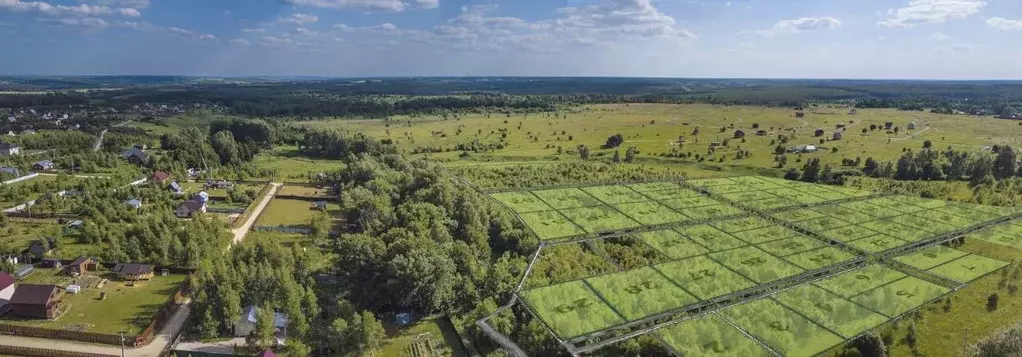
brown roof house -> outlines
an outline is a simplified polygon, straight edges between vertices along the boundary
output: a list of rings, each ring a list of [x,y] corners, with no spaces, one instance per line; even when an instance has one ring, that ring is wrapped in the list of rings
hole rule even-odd
[[[64,288],[54,285],[19,284],[10,300],[11,309],[11,313],[15,316],[26,318],[45,319],[50,319],[54,318],[60,314],[63,307]]]
[[[161,184],[165,183],[171,176],[170,174],[162,171],[156,171],[150,178],[151,183]]]
[[[152,265],[142,264],[129,263],[125,264],[117,264],[112,271],[117,274],[120,279],[127,281],[151,280],[154,276],[154,268]]]
[[[94,268],[96,264],[94,260],[88,257],[80,256],[78,258],[68,265],[67,264],[64,268],[67,273],[73,275],[83,275],[87,272],[89,268]]]

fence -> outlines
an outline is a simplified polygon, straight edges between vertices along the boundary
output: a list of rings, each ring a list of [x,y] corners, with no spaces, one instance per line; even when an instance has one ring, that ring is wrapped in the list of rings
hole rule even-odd
[[[50,220],[62,218],[69,220],[76,220],[80,219],[80,216],[64,213],[54,213],[32,212],[28,212],[21,210],[23,211],[8,212],[4,212],[5,215],[11,218],[36,219],[45,219]],[[47,222],[50,223],[55,223],[53,222]]]
[[[33,173],[26,175],[12,179],[0,183],[5,185],[14,183],[30,179],[37,177],[40,174],[36,173]]]
[[[37,327],[0,324],[0,334],[51,339],[69,340],[120,346],[122,338],[118,335],[74,331],[42,328]]]
[[[240,214],[245,212],[247,208],[233,208],[217,207],[207,206],[207,213],[213,213],[236,214]]]
[[[142,333],[136,336],[134,340],[134,346],[141,346],[149,344],[153,340],[155,333],[165,325],[171,318],[177,306],[179,306],[185,299],[184,289],[186,285],[184,283],[181,289],[172,296],[161,308],[155,315],[153,320]]]
[[[269,231],[285,233],[297,234],[312,235],[312,229],[310,228],[293,227],[277,226],[253,226],[251,230],[258,231]]]
[[[65,351],[16,346],[0,345],[0,354],[7,355],[25,356],[32,357],[117,357],[117,355],[98,354],[94,353]]]
[[[252,213],[253,209],[262,201],[263,197],[267,195],[273,186],[270,182],[266,182],[263,188],[259,192],[256,197],[249,205],[246,209],[230,226],[233,229],[238,228],[244,224]]]

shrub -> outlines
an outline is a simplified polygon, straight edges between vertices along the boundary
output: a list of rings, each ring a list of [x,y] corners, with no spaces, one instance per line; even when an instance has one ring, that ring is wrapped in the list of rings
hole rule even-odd
[[[986,306],[988,311],[992,311],[991,312],[996,310],[998,306],[999,298],[997,293],[993,293],[988,297]]]

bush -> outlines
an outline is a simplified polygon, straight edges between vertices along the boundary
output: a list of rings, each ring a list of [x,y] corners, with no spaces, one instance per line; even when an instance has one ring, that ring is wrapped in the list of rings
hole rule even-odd
[[[996,310],[998,306],[999,298],[998,294],[997,293],[993,293],[988,297],[986,306],[988,311],[992,312]]]

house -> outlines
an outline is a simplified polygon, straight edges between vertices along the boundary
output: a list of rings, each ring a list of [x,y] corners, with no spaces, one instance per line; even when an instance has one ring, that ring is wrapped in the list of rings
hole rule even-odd
[[[795,115],[796,118],[803,118],[805,117],[805,113],[800,111],[798,112],[796,112]]]
[[[32,260],[38,261],[43,259],[45,255],[50,253],[51,251],[50,245],[45,242],[41,240],[34,240],[29,246],[21,252],[22,256],[26,257],[27,259]]]
[[[132,147],[135,149],[141,150],[143,151],[148,149],[148,146],[145,144],[137,144]]]
[[[843,133],[839,131],[832,133],[832,140],[841,140],[843,136]]]
[[[32,166],[34,170],[42,171],[46,171],[51,170],[54,168],[54,164],[52,161],[48,160],[40,160],[42,161],[35,162]]]
[[[815,129],[814,136],[819,137],[824,135],[825,133],[825,131],[821,128]]]
[[[248,336],[256,327],[258,308],[253,305],[249,305],[244,311],[234,326],[234,335],[237,337],[241,337]],[[286,327],[288,323],[287,317],[283,314],[275,311],[274,316],[274,326],[279,331],[283,331]]]
[[[134,164],[140,164],[145,163],[149,156],[142,150],[134,147],[122,153],[122,157],[130,162]]]
[[[75,229],[79,229],[84,228],[84,221],[80,220],[72,220],[68,225],[69,228]]]
[[[232,182],[224,180],[207,180],[207,182],[205,185],[206,188],[223,189],[231,189],[234,185]]]
[[[20,154],[20,146],[16,144],[4,143],[0,143],[0,156],[12,156]]]
[[[172,181],[168,186],[168,189],[173,192],[173,193],[178,194],[182,193],[182,189],[180,185],[176,181]]]
[[[209,194],[204,191],[200,191],[199,193],[192,197],[191,201],[196,201],[201,203],[205,205],[209,202]]]
[[[204,203],[189,200],[182,203],[175,211],[175,215],[180,218],[190,218],[197,212],[206,213],[206,207]]]
[[[0,272],[0,310],[5,309],[13,295],[15,290],[15,283],[16,281],[14,277],[4,272]]]
[[[92,259],[88,257],[79,256],[70,264],[65,267],[65,272],[71,275],[83,275],[87,272],[89,268],[95,268],[96,262]]]
[[[768,132],[765,130],[757,130],[756,133],[757,136],[764,136],[768,135]]]
[[[126,264],[117,264],[112,271],[117,274],[120,279],[127,281],[151,280],[154,276],[154,266],[145,264],[128,263]]]
[[[171,176],[171,175],[165,172],[161,171],[156,171],[150,178],[150,182],[152,182],[156,184],[164,184]]]
[[[790,149],[791,152],[796,153],[810,153],[815,152],[818,150],[816,146],[812,145],[800,145]]]
[[[735,131],[733,137],[737,139],[744,138],[745,134],[743,130],[739,129]]]
[[[915,122],[911,122],[908,126],[908,130],[915,130],[917,126]]]
[[[19,170],[16,168],[4,166],[0,166],[0,174],[4,174],[14,176],[19,176]]]
[[[11,310],[12,315],[25,318],[44,319],[51,319],[57,317],[63,308],[64,289],[58,286],[54,285],[20,284],[16,289],[10,300]]]
[[[128,207],[135,209],[140,209],[142,206],[142,201],[138,199],[131,199],[124,202]]]

